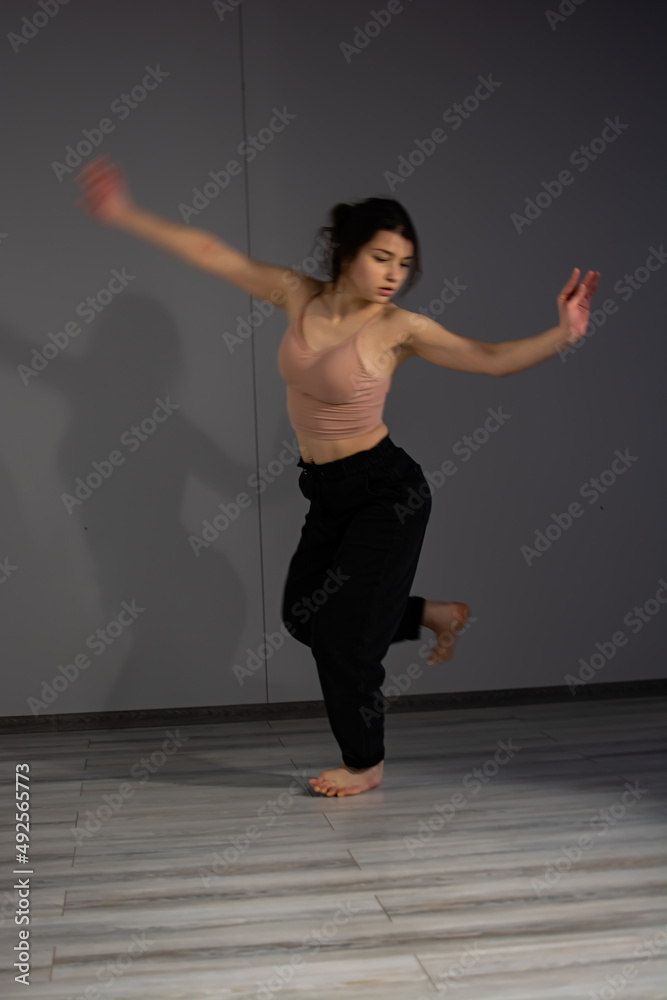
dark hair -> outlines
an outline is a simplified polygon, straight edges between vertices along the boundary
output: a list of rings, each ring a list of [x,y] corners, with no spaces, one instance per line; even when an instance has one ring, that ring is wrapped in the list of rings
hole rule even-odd
[[[413,243],[414,251],[407,278],[398,295],[406,294],[421,275],[420,254],[418,239],[412,220],[403,206],[394,199],[372,197],[356,204],[338,203],[328,212],[331,225],[319,227],[318,236],[327,236],[329,245],[323,265],[330,273],[331,281],[336,282],[346,261],[354,258],[361,247],[368,243],[379,230],[396,232]]]

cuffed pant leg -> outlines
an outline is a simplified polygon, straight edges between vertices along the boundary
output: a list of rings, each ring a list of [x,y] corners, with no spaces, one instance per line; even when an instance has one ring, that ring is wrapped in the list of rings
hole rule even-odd
[[[418,596],[410,596],[407,601],[403,615],[391,641],[393,643],[401,641],[419,639],[425,599]]]

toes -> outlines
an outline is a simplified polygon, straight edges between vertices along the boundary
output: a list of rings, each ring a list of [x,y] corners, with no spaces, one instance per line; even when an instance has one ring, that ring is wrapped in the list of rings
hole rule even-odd
[[[319,777],[315,779],[310,779],[310,783],[314,790],[320,794],[325,795],[330,795],[332,792],[332,788],[335,792],[335,784],[330,780]]]
[[[324,772],[316,778],[309,779],[310,786],[318,793],[327,797],[343,797],[347,795],[357,794],[365,789],[357,786],[353,781],[349,782],[349,776],[345,775],[339,776],[331,772]]]
[[[330,783],[330,781],[325,775],[321,774],[318,777],[309,779],[310,785],[318,790],[324,787],[327,787]]]

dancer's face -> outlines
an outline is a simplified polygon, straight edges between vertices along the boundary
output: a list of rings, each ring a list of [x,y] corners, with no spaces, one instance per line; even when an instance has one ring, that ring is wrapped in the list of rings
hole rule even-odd
[[[363,297],[376,302],[387,302],[398,292],[407,277],[413,253],[413,243],[395,232],[379,230],[367,244],[360,248],[356,256],[343,272],[347,280],[346,284],[352,283]],[[391,289],[391,294],[382,291],[383,287]]]

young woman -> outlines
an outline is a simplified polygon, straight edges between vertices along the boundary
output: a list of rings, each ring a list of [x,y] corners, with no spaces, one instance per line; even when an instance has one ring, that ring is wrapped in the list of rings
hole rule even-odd
[[[146,240],[196,266],[282,307],[290,321],[278,352],[279,370],[287,386],[287,409],[301,451],[299,489],[311,503],[284,583],[282,618],[291,635],[312,649],[331,727],[341,749],[343,764],[309,781],[315,790],[330,797],[357,794],[381,784],[384,754],[383,659],[391,643],[419,637],[421,624],[436,632],[436,641],[427,662],[436,663],[452,657],[455,637],[468,619],[469,609],[463,602],[429,601],[410,593],[431,508],[430,489],[419,464],[391,440],[381,414],[393,373],[408,357],[417,356],[445,368],[501,376],[535,366],[584,335],[599,272],[589,271],[579,285],[576,267],[558,297],[559,325],[533,337],[495,344],[459,337],[427,317],[400,308],[390,300],[402,288],[407,292],[420,272],[418,239],[408,212],[394,199],[371,198],[357,205],[338,204],[330,211],[331,226],[321,228],[330,240],[330,280],[322,282],[290,269],[255,261],[209,233],[151,215],[133,204],[118,166],[98,156],[76,177],[83,193],[78,205],[97,221]]]

